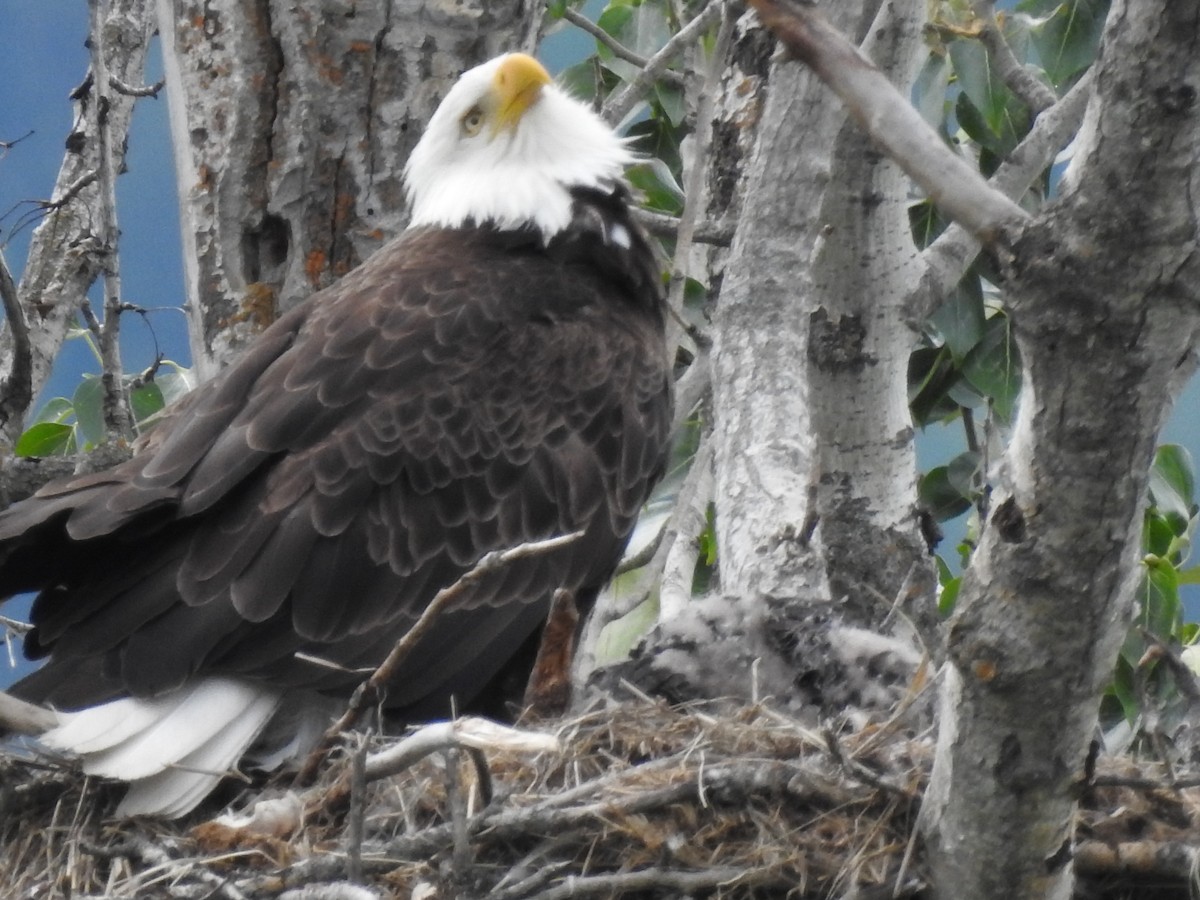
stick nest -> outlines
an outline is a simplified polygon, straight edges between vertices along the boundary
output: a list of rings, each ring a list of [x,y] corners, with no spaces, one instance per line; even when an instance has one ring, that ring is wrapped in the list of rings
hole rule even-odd
[[[283,782],[255,787],[255,814],[190,824],[108,819],[121,788],[85,778],[67,766],[9,752],[0,757],[0,883],[11,898],[195,898],[325,900],[486,897],[496,900],[641,897],[801,898],[925,896],[925,883],[914,826],[933,753],[929,738],[879,728],[843,735],[815,731],[760,705],[725,710],[637,701],[538,727],[559,737],[558,751],[520,752],[501,744],[484,750],[437,752],[394,775],[367,780],[368,757],[393,742],[379,737],[345,744],[323,767],[320,782],[299,792]],[[1186,897],[1200,823],[1200,789],[1164,787],[1130,764],[1095,781],[1084,793],[1076,865],[1092,896]],[[1153,877],[1167,893],[1129,892]]]

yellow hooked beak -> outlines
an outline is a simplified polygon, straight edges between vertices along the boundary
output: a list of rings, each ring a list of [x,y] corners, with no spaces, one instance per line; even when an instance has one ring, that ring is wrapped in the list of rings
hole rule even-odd
[[[548,72],[537,60],[527,54],[515,53],[504,59],[493,77],[492,91],[496,104],[492,130],[493,135],[502,130],[513,130],[526,112],[538,99],[544,86],[552,82]]]

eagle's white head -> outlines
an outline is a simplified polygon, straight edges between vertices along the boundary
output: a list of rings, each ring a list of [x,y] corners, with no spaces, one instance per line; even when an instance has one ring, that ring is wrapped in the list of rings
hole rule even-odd
[[[498,57],[464,73],[442,101],[408,160],[405,173],[408,196],[412,207],[411,226],[459,227],[469,222],[489,222],[502,229],[535,226],[547,240],[567,227],[571,219],[571,188],[608,188],[621,178],[624,167],[634,158],[626,145],[595,112],[557,87],[541,64],[526,54],[514,53]]]

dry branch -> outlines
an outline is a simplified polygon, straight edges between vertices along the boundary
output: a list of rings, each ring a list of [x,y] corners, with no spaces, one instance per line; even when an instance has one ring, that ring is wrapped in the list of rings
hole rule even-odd
[[[102,825],[100,815],[115,800],[73,772],[13,758],[0,766],[0,881],[16,896],[77,897],[355,898],[391,896],[488,896],[499,900],[688,893],[755,900],[788,895],[803,900],[839,896],[914,896],[925,878],[920,851],[904,875],[901,864],[912,834],[917,803],[894,793],[897,784],[917,796],[924,785],[932,750],[926,741],[901,733],[880,744],[870,731],[837,735],[836,754],[805,725],[766,708],[672,708],[635,700],[561,722],[558,749],[488,745],[497,800],[481,809],[453,814],[442,761],[431,755],[365,786],[360,884],[344,880],[350,846],[345,805],[312,808],[284,831],[198,827],[189,832],[149,819]],[[1094,788],[1080,823],[1080,873],[1084,877],[1129,877],[1136,869],[1186,891],[1185,860],[1197,858],[1195,835],[1200,827],[1200,790],[1173,790],[1145,769],[1103,761],[1100,779],[1143,779],[1147,786]],[[366,767],[384,773],[378,761],[405,755],[373,737]],[[325,771],[326,789],[344,778],[348,760]],[[456,829],[462,857],[457,874],[451,871]],[[469,795],[471,769],[461,769],[462,795]],[[429,748],[440,729],[441,725],[419,738]],[[1126,831],[1112,832],[1112,822],[1125,822]]]
[[[0,735],[11,733],[26,735],[39,735],[58,724],[57,718],[53,712],[43,707],[25,702],[4,692],[0,692]]]
[[[909,102],[865,56],[812,7],[785,0],[749,0],[762,19],[796,58],[807,64],[844,103],[847,110],[872,141],[924,189],[936,206],[952,219],[960,223],[986,247],[996,250],[1011,244],[1011,232],[1029,218],[1019,206],[991,186],[965,160],[953,153],[927,124]]]
[[[357,722],[364,711],[385,695],[387,685],[395,672],[433,625],[447,606],[460,598],[463,592],[496,570],[516,560],[553,551],[580,538],[584,532],[578,532],[524,544],[506,550],[489,552],[450,586],[439,591],[406,634],[397,643],[387,657],[355,691],[344,714],[326,731],[317,745],[310,753],[297,779],[301,783],[307,783],[314,777],[325,753],[338,737]]]

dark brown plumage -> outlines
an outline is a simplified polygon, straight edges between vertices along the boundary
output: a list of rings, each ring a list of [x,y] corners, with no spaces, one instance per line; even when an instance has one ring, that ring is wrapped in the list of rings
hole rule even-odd
[[[349,276],[278,320],[233,367],[177,405],[153,434],[148,449],[117,469],[49,486],[0,517],[0,593],[39,589],[27,650],[50,661],[15,690],[27,698],[71,709],[128,694],[150,698],[177,687],[198,673],[240,675],[281,687],[346,692],[363,677],[352,670],[377,664],[433,597],[489,551],[583,529],[585,536],[561,550],[516,562],[461,598],[401,667],[386,704],[415,716],[447,711],[451,695],[466,704],[543,622],[552,592],[561,586],[587,599],[609,578],[646,496],[663,469],[669,418],[669,389],[656,265],[618,193],[577,192],[573,226],[543,249],[536,233],[475,228],[414,230],[390,245]],[[617,225],[634,238],[628,248],[605,239]],[[341,671],[297,658],[298,651],[341,667]]]

